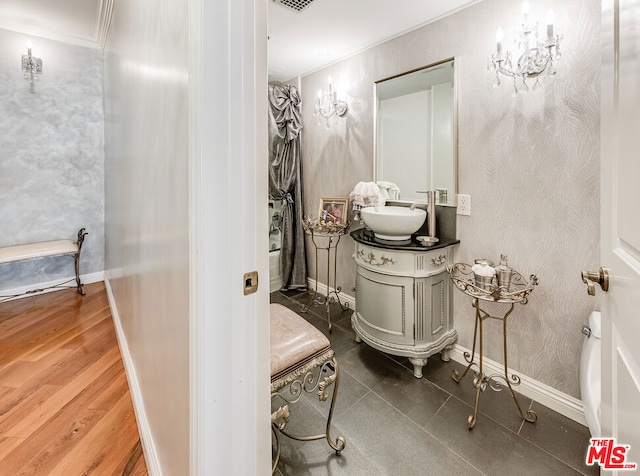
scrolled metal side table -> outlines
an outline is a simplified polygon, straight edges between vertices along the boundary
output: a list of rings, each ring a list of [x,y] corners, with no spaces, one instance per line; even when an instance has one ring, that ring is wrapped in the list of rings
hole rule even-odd
[[[340,299],[341,286],[337,286],[337,247],[342,236],[347,233],[350,226],[350,222],[342,223],[326,222],[321,220],[307,219],[303,219],[302,224],[306,234],[310,236],[315,249],[315,285],[310,297],[308,305],[301,305],[301,312],[306,313],[310,308],[312,304],[324,304],[326,308],[329,333],[332,329],[330,305],[336,301],[342,310],[348,310],[348,303],[343,304]],[[316,298],[318,283],[318,250],[327,251],[327,263],[326,267],[327,285],[327,295],[322,299]],[[330,272],[331,254],[332,249],[334,258],[333,277],[333,289],[330,288],[331,276]],[[316,241],[318,238],[326,240],[326,247]]]
[[[475,323],[472,352],[464,352],[464,358],[468,364],[462,375],[455,369],[452,373],[453,378],[458,384],[462,381],[472,367],[477,368],[474,374],[473,384],[476,391],[474,413],[468,417],[468,425],[471,430],[476,424],[480,393],[488,387],[495,391],[502,391],[503,385],[497,379],[503,380],[509,388],[515,404],[522,419],[532,423],[538,419],[535,412],[529,409],[524,414],[512,387],[520,384],[520,376],[508,373],[507,347],[507,319],[514,309],[515,303],[524,304],[528,303],[528,297],[538,283],[538,278],[532,274],[528,281],[520,274],[514,271],[511,276],[511,282],[508,288],[496,285],[495,278],[491,284],[482,287],[476,285],[471,265],[463,263],[455,263],[447,267],[451,280],[457,289],[473,298],[472,305],[475,309]],[[483,322],[487,319],[501,320],[503,324],[503,348],[504,374],[485,375],[483,368]],[[493,316],[481,308],[480,301],[508,304],[510,306],[502,316]],[[479,348],[477,363],[475,358],[477,343]]]

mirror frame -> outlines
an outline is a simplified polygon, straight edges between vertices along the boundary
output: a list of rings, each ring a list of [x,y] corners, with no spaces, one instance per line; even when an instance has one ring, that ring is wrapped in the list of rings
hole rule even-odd
[[[373,178],[374,182],[378,181],[377,173],[378,153],[378,109],[377,86],[379,83],[401,77],[419,71],[453,61],[453,132],[453,157],[454,187],[453,195],[452,199],[448,199],[447,203],[438,203],[439,205],[448,206],[457,206],[457,197],[459,189],[458,164],[458,74],[456,65],[457,61],[455,57],[451,57],[436,62],[374,81],[373,88],[373,107],[374,111],[373,118],[373,148],[374,152],[373,157]],[[401,198],[400,200],[393,200],[393,202],[400,203],[414,203],[416,200],[406,200]]]

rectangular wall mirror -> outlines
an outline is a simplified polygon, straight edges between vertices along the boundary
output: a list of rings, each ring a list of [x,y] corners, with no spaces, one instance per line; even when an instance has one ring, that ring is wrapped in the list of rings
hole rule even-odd
[[[376,182],[389,182],[397,186],[400,200],[412,201],[425,201],[427,196],[423,192],[433,190],[438,192],[439,203],[454,205],[457,191],[456,115],[454,81],[454,60],[450,59],[436,64],[379,81],[375,83],[375,148],[376,154],[374,175]]]

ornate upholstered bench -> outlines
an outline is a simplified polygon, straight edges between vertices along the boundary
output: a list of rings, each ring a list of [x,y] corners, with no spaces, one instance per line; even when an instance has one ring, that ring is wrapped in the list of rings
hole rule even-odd
[[[66,284],[74,281],[73,278],[58,284],[11,295],[0,295],[0,303],[22,295],[39,293],[49,289],[60,288],[71,288],[75,287],[79,295],[84,295],[79,273],[79,263],[82,246],[86,233],[84,227],[77,233],[77,240],[58,240],[10,246],[0,248],[0,265],[2,264],[33,259],[66,255],[72,255],[74,259],[75,276],[75,286]]]
[[[272,303],[270,307],[270,341],[271,391],[272,409],[276,408],[271,415],[272,427],[275,438],[275,447],[272,471],[275,471],[280,455],[279,433],[300,441],[325,439],[338,456],[345,447],[347,441],[341,436],[332,441],[330,434],[330,429],[339,383],[339,369],[329,340],[316,328],[294,312],[280,304]],[[286,428],[290,415],[289,405],[298,402],[303,394],[303,390],[308,393],[317,392],[320,401],[325,401],[329,398],[328,387],[333,384],[333,389],[325,433],[313,436],[299,436],[288,433]]]

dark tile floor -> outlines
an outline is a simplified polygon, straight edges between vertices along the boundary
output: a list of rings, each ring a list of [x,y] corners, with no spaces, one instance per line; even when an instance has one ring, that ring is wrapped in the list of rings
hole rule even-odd
[[[332,431],[333,438],[343,434],[347,441],[347,446],[340,456],[335,455],[325,440],[301,442],[281,436],[281,458],[275,473],[280,476],[325,475],[371,476],[456,475],[598,475],[598,468],[584,465],[590,435],[587,428],[523,396],[518,397],[523,410],[531,407],[539,417],[535,424],[521,421],[509,391],[482,393],[476,426],[470,431],[466,420],[473,411],[475,393],[469,376],[458,385],[451,379],[452,369],[463,371],[464,367],[456,362],[442,362],[438,355],[431,357],[423,370],[423,379],[413,377],[412,366],[406,358],[391,356],[375,350],[363,343],[357,344],[350,324],[351,310],[343,311],[336,304],[332,305],[332,333],[328,334],[325,306],[313,306],[308,313],[300,314],[300,303],[308,303],[309,294],[296,291],[271,293],[271,302],[281,303],[301,315],[330,338],[341,372]],[[294,408],[288,428],[293,434],[322,434],[329,402],[319,402],[315,394],[307,394]]]

